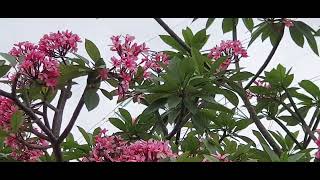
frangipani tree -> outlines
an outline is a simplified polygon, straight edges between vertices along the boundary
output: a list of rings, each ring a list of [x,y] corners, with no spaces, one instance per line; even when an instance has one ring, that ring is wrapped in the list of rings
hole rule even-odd
[[[320,88],[309,80],[302,80],[297,87],[291,84],[294,78],[291,70],[279,65],[270,71],[264,71],[281,43],[285,28],[288,28],[293,42],[303,48],[306,41],[314,53],[318,55],[316,38],[320,33],[303,22],[284,18],[272,18],[256,19],[262,23],[255,25],[252,18],[223,18],[222,28],[224,33],[232,33],[234,39],[225,41],[207,51],[202,50],[209,37],[206,30],[214,22],[214,18],[208,18],[205,28],[195,33],[189,28],[182,30],[183,39],[176,35],[168,25],[160,19],[155,19],[170,35],[159,35],[163,42],[171,46],[175,51],[165,50],[158,52],[153,51],[144,43],[140,43],[131,35],[111,36],[110,51],[114,51],[114,56],[105,58],[101,57],[100,51],[91,40],[84,39],[85,47],[90,59],[85,58],[77,53],[77,45],[83,41],[78,35],[68,31],[47,34],[36,44],[29,42],[16,43],[10,52],[0,54],[5,60],[0,61],[1,86],[10,86],[11,91],[0,90],[0,145],[1,161],[68,161],[75,160],[85,162],[128,162],[189,161],[204,162],[221,161],[225,162],[236,161],[312,161],[320,158],[320,151],[316,148],[311,148],[309,143],[315,143],[319,149],[320,143],[318,136]],[[117,98],[118,104],[130,98],[135,103],[146,105],[145,109],[136,119],[124,108],[119,109],[119,116],[108,119],[120,131],[112,135],[107,135],[107,129],[96,128],[93,133],[87,132],[82,128],[78,127],[86,142],[80,145],[70,132],[75,124],[80,112],[85,108],[90,111],[99,106],[99,90],[107,99]],[[261,35],[262,40],[269,39],[272,45],[270,53],[258,72],[249,72],[241,67],[241,61],[250,56],[250,52],[237,38],[237,25],[241,20],[251,33],[251,38],[248,47]],[[87,77],[86,86],[74,109],[72,116],[64,119],[63,114],[68,100],[72,95],[71,87],[76,85],[77,77]],[[261,121],[266,119],[275,122],[284,130],[285,134],[267,130]],[[250,124],[254,124],[258,130],[253,130],[252,137],[241,135],[240,131],[247,128]],[[115,88],[110,92],[102,88],[101,83],[107,83]],[[222,95],[232,106],[221,104],[218,100]],[[292,132],[290,126],[299,126],[301,131]],[[63,119],[68,121],[66,128],[62,130],[61,126]],[[298,141],[297,137],[299,133],[304,135],[303,141]],[[259,140],[260,148],[253,139],[254,135]],[[106,67],[106,60],[112,63],[111,67]],[[307,114],[312,113],[312,119],[306,119]],[[50,118],[47,111],[52,111],[54,115]],[[54,98],[58,99],[58,103],[53,103]]]

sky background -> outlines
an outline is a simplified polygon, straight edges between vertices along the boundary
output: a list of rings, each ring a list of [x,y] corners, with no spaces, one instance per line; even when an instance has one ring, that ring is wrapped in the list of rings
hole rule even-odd
[[[156,51],[171,48],[161,41],[158,35],[167,34],[157,22],[151,18],[105,18],[97,19],[93,18],[77,19],[72,18],[66,19],[59,18],[57,19],[28,19],[24,18],[18,19],[10,19],[4,18],[0,20],[1,27],[0,30],[0,52],[8,52],[16,42],[27,41],[37,43],[44,34],[61,30],[70,30],[74,33],[78,34],[84,41],[85,38],[94,42],[98,47],[103,58],[109,61],[114,54],[108,49],[111,42],[110,37],[113,35],[122,35],[129,34],[135,36],[138,43],[146,42],[147,46]],[[320,74],[320,58],[313,53],[306,42],[304,48],[299,47],[291,40],[289,30],[286,28],[284,38],[281,43],[271,62],[268,66],[266,70],[270,70],[280,63],[288,69],[292,67],[292,72],[295,74],[294,85],[304,79],[313,79],[319,86]],[[116,116],[113,110],[117,107],[116,100],[111,101],[101,95],[99,107],[90,112],[83,108],[72,132],[77,140],[82,137],[75,126],[80,126],[87,130],[92,132],[98,126],[107,128],[111,134],[117,130],[107,122],[107,118]],[[265,60],[272,47],[268,39],[262,43],[259,37],[248,49],[249,58],[244,59],[239,63],[247,71],[256,72]],[[182,36],[181,30],[188,27],[195,33],[205,27],[206,19],[200,19],[192,23],[192,18],[162,18],[181,38]],[[207,50],[220,43],[221,40],[227,40],[232,39],[231,33],[223,34],[221,29],[222,19],[216,19],[206,33],[211,35],[203,50]],[[85,78],[79,78],[79,85],[72,87],[73,96],[67,103],[63,121],[62,128],[66,126],[79,99],[84,88]],[[250,34],[241,21],[239,21],[238,30],[238,38],[243,44],[246,47],[250,39]],[[125,108],[135,117],[139,115],[145,107],[141,105],[130,103]],[[320,26],[320,18],[300,18],[305,22],[317,30]],[[85,51],[84,43],[79,45],[79,54],[89,58]],[[264,124],[272,130],[277,130],[280,128],[266,120]],[[250,129],[255,129],[255,125],[251,125],[248,129],[241,133],[253,137]],[[108,90],[111,87],[104,85]],[[7,89],[7,87],[0,87],[2,89]],[[318,47],[320,46],[318,39]]]

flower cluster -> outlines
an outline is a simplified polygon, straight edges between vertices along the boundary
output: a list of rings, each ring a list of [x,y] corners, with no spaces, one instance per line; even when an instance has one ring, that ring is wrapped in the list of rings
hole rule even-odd
[[[121,137],[117,136],[106,136],[106,130],[102,130],[95,138],[95,143],[94,147],[92,151],[88,157],[84,157],[82,161],[85,162],[157,162],[162,159],[176,156],[171,150],[167,142],[157,141],[152,139],[148,141],[141,140],[130,144],[122,139]]]
[[[150,78],[151,70],[157,72],[161,72],[161,63],[165,65],[169,64],[169,59],[167,55],[161,52],[159,53],[150,53],[149,48],[147,48],[145,43],[140,44],[134,43],[135,38],[134,36],[126,35],[125,37],[119,36],[111,36],[112,44],[110,49],[117,52],[118,58],[114,56],[110,58],[113,66],[111,70],[118,74],[121,79],[117,90],[117,94],[119,95],[119,99],[123,98],[126,92],[128,92],[129,87],[136,75],[138,70],[138,66],[142,67],[143,73],[143,78],[147,79]],[[123,38],[124,38],[124,42],[122,42]]]
[[[24,41],[26,42],[20,42],[16,44],[13,45],[17,47],[13,47],[9,53],[11,55],[17,58],[17,59],[22,56],[24,56],[31,52],[32,51],[37,49],[38,47],[38,46],[28,41]]]
[[[10,128],[10,119],[11,121],[12,116],[17,110],[17,108],[12,100],[8,98],[0,96],[0,128],[6,131],[8,131]]]
[[[39,43],[39,50],[45,52],[48,56],[53,57],[63,57],[69,52],[77,52],[77,43],[78,43],[82,42],[80,38],[77,34],[73,34],[73,33],[67,30],[61,32],[59,31],[56,33],[45,34],[40,40]]]
[[[53,58],[47,56],[42,52],[37,50],[33,50],[28,54],[27,54],[23,62],[21,63],[20,68],[20,72],[24,79],[36,80],[40,80],[45,86],[54,88],[57,84],[57,80],[60,74],[59,69],[59,64],[57,60]]]
[[[241,58],[243,57],[244,58],[248,57],[246,49],[245,50],[242,46],[241,42],[237,40],[235,41],[228,40],[226,41],[222,41],[218,47],[218,45],[210,50],[210,52],[207,56],[211,59],[217,60],[222,57],[226,56],[228,58],[221,64],[220,69],[221,70],[226,70],[233,61],[237,61]]]
[[[283,22],[285,25],[285,26],[289,28],[294,26],[293,21],[290,19],[285,18],[283,21]]]
[[[59,68],[59,62],[56,58],[60,58],[64,61],[64,56],[69,52],[77,52],[77,43],[82,42],[78,35],[72,33],[67,30],[61,32],[46,34],[40,39],[38,46],[32,43],[27,41],[14,44],[14,46],[9,53],[11,55],[15,57],[19,63],[18,72],[21,76],[18,80],[17,88],[31,84],[32,81],[40,81],[40,84],[53,88],[57,85],[57,82],[60,75]],[[9,80],[12,80],[17,76],[14,74],[9,77]]]
[[[39,158],[43,156],[44,156],[44,152],[42,150],[30,148],[23,144],[18,140],[16,135],[11,135],[7,137],[6,138],[4,142],[6,146],[10,147],[12,151],[10,154],[10,155],[14,160],[26,162],[34,162],[39,161]],[[42,139],[28,138],[30,139],[24,140],[28,143],[34,145],[39,145],[44,146],[48,145],[47,141]]]

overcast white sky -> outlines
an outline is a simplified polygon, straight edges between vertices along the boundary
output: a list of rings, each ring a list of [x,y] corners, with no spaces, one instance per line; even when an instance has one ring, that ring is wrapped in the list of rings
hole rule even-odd
[[[121,19],[109,18],[93,19],[95,18],[75,19],[22,19],[10,19],[4,18],[0,20],[1,27],[0,30],[0,52],[7,52],[11,49],[13,44],[22,41],[29,41],[37,43],[42,36],[46,33],[55,32],[59,30],[70,30],[80,36],[83,40],[86,38],[92,40],[99,48],[103,58],[109,60],[112,55],[109,50],[110,38],[112,35],[123,34],[130,34],[135,36],[138,42],[146,42],[149,47],[154,50],[163,50],[169,48],[160,39],[158,35],[167,33],[151,18],[123,18]],[[320,58],[314,54],[306,42],[304,49],[299,47],[291,40],[288,28],[278,50],[275,55],[267,70],[269,70],[280,63],[288,68],[293,67],[292,71],[295,75],[294,84],[304,79],[310,79],[320,74]],[[116,130],[103,119],[109,114],[108,117],[116,116],[112,113],[108,114],[116,107],[116,102],[107,99],[101,96],[100,105],[94,110],[89,112],[84,108],[81,113],[76,124],[87,130],[93,131],[93,128],[100,126],[105,127],[112,133]],[[269,41],[261,43],[260,37],[256,42],[251,45],[248,51],[250,57],[241,61],[241,66],[246,68],[247,71],[256,72],[264,61],[271,49],[271,45]],[[181,31],[183,28],[190,27],[194,33],[204,28],[206,20],[200,19],[193,23],[191,18],[164,18],[163,20],[181,36]],[[207,44],[203,49],[210,49],[222,40],[231,39],[231,33],[223,34],[221,28],[221,19],[217,19],[207,31],[211,36]],[[84,82],[76,87],[72,88],[73,96],[68,102],[66,112],[64,115],[63,129],[70,118],[84,87]],[[245,28],[241,20],[240,22],[238,39],[242,41],[245,46],[248,44],[250,34]],[[134,104],[130,104],[126,107],[133,116],[138,116],[144,107]],[[320,18],[306,18],[302,20],[316,29],[319,29],[320,23]],[[85,52],[84,43],[79,46],[79,54],[88,57]],[[75,127],[72,131],[76,139],[81,135]],[[268,128],[270,122],[265,122]],[[270,126],[273,130],[278,127]],[[245,133],[250,133],[248,129]],[[318,39],[318,47],[320,45]],[[80,81],[85,82],[81,78]]]

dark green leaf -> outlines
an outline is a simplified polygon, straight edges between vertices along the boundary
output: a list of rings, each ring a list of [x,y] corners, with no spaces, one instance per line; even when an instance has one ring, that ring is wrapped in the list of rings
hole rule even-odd
[[[315,98],[319,98],[320,96],[320,91],[319,87],[312,82],[313,81],[307,80],[302,80],[299,84],[300,88],[301,87]]]
[[[17,61],[15,57],[7,53],[0,53],[1,56],[10,63],[10,64],[13,68],[17,63]]]
[[[179,104],[180,104],[180,103],[182,99],[183,98],[173,95],[171,96],[169,96],[167,101],[168,103],[169,109],[173,109],[174,108]]]
[[[287,123],[286,126],[297,126],[295,125],[299,124],[299,120],[298,122],[294,117],[290,116],[279,116],[278,118],[286,122]]]
[[[202,48],[205,44],[207,41],[209,37],[209,35],[206,35],[206,29],[203,29],[201,30],[195,34],[192,40],[191,47],[194,48],[198,49],[198,50],[202,49]]]
[[[120,108],[119,107],[119,111],[121,115],[123,118],[124,121],[125,119],[126,124],[132,124],[132,118],[130,114],[126,109]]]
[[[253,76],[254,76],[254,74],[249,72],[239,72],[235,74],[230,77],[230,80],[233,81],[241,81],[246,80]]]
[[[254,122],[250,119],[242,119],[236,122],[236,127],[234,131],[236,132],[242,130],[246,128],[251,124]]]
[[[305,36],[310,47],[313,51],[313,52],[319,56],[318,50],[317,43],[311,30],[312,28],[308,26],[308,25],[303,22],[299,21],[294,21],[294,26],[297,27],[298,30]]]
[[[279,162],[280,160],[278,156],[269,146],[265,144],[261,144],[264,150],[266,151],[270,158],[272,162]]]
[[[252,140],[249,138],[245,136],[238,135],[237,137],[241,139],[247,143],[248,144],[250,144],[254,147],[256,147],[256,145],[253,140]]]
[[[228,100],[229,102],[233,104],[233,105],[237,107],[239,103],[239,100],[237,95],[231,91],[227,90],[223,90],[222,93]]]
[[[235,24],[236,26],[238,22],[238,18],[224,18],[222,23],[222,27],[223,33],[225,33],[229,32],[233,30],[234,22],[233,24],[234,19],[236,23]]]
[[[291,37],[292,39],[295,43],[296,44],[301,47],[303,47],[304,43],[304,37],[302,33],[294,26],[290,28],[289,27]]]
[[[93,61],[96,62],[101,58],[100,52],[96,45],[91,41],[87,39],[85,39],[85,48],[88,54]]]
[[[103,89],[100,89],[100,90],[104,96],[108,98],[110,100],[114,99],[113,98],[113,97],[112,93],[107,91]]]
[[[251,33],[254,27],[254,23],[252,18],[242,18],[243,22],[248,30],[249,30]]]
[[[1,65],[0,68],[0,78],[7,74],[11,68],[11,66],[5,65]]]
[[[194,136],[188,135],[184,140],[183,142],[182,140],[181,147],[182,151],[185,152],[195,153],[195,152],[198,148],[200,144],[199,140]]]
[[[190,28],[188,27],[187,26],[186,30],[182,30],[182,33],[185,41],[187,45],[191,46],[192,41],[193,37],[193,34]]]
[[[94,109],[98,106],[100,100],[99,96],[96,91],[95,89],[89,89],[89,91],[88,89],[84,95],[84,98],[85,104],[89,112],[90,111]]]
[[[185,54],[187,54],[186,50],[173,38],[169,35],[160,35],[160,37],[162,40],[164,42],[170,46],[174,49],[175,49]]]
[[[259,28],[252,33],[250,43],[249,41],[248,47],[254,42],[257,37],[259,37],[260,34],[267,28],[268,24],[266,23],[261,23]]]
[[[208,18],[207,22],[206,23],[206,29],[208,29],[213,22],[214,22],[215,18]]]
[[[127,129],[123,121],[117,118],[109,118],[110,123],[117,128],[122,131],[126,132],[127,130]]]
[[[18,131],[24,120],[23,113],[23,112],[19,110],[15,112],[12,116],[10,122],[12,130],[14,133]]]
[[[89,65],[90,61],[89,63],[89,60],[82,56],[75,53],[73,54],[76,56],[80,59],[86,64]]]

